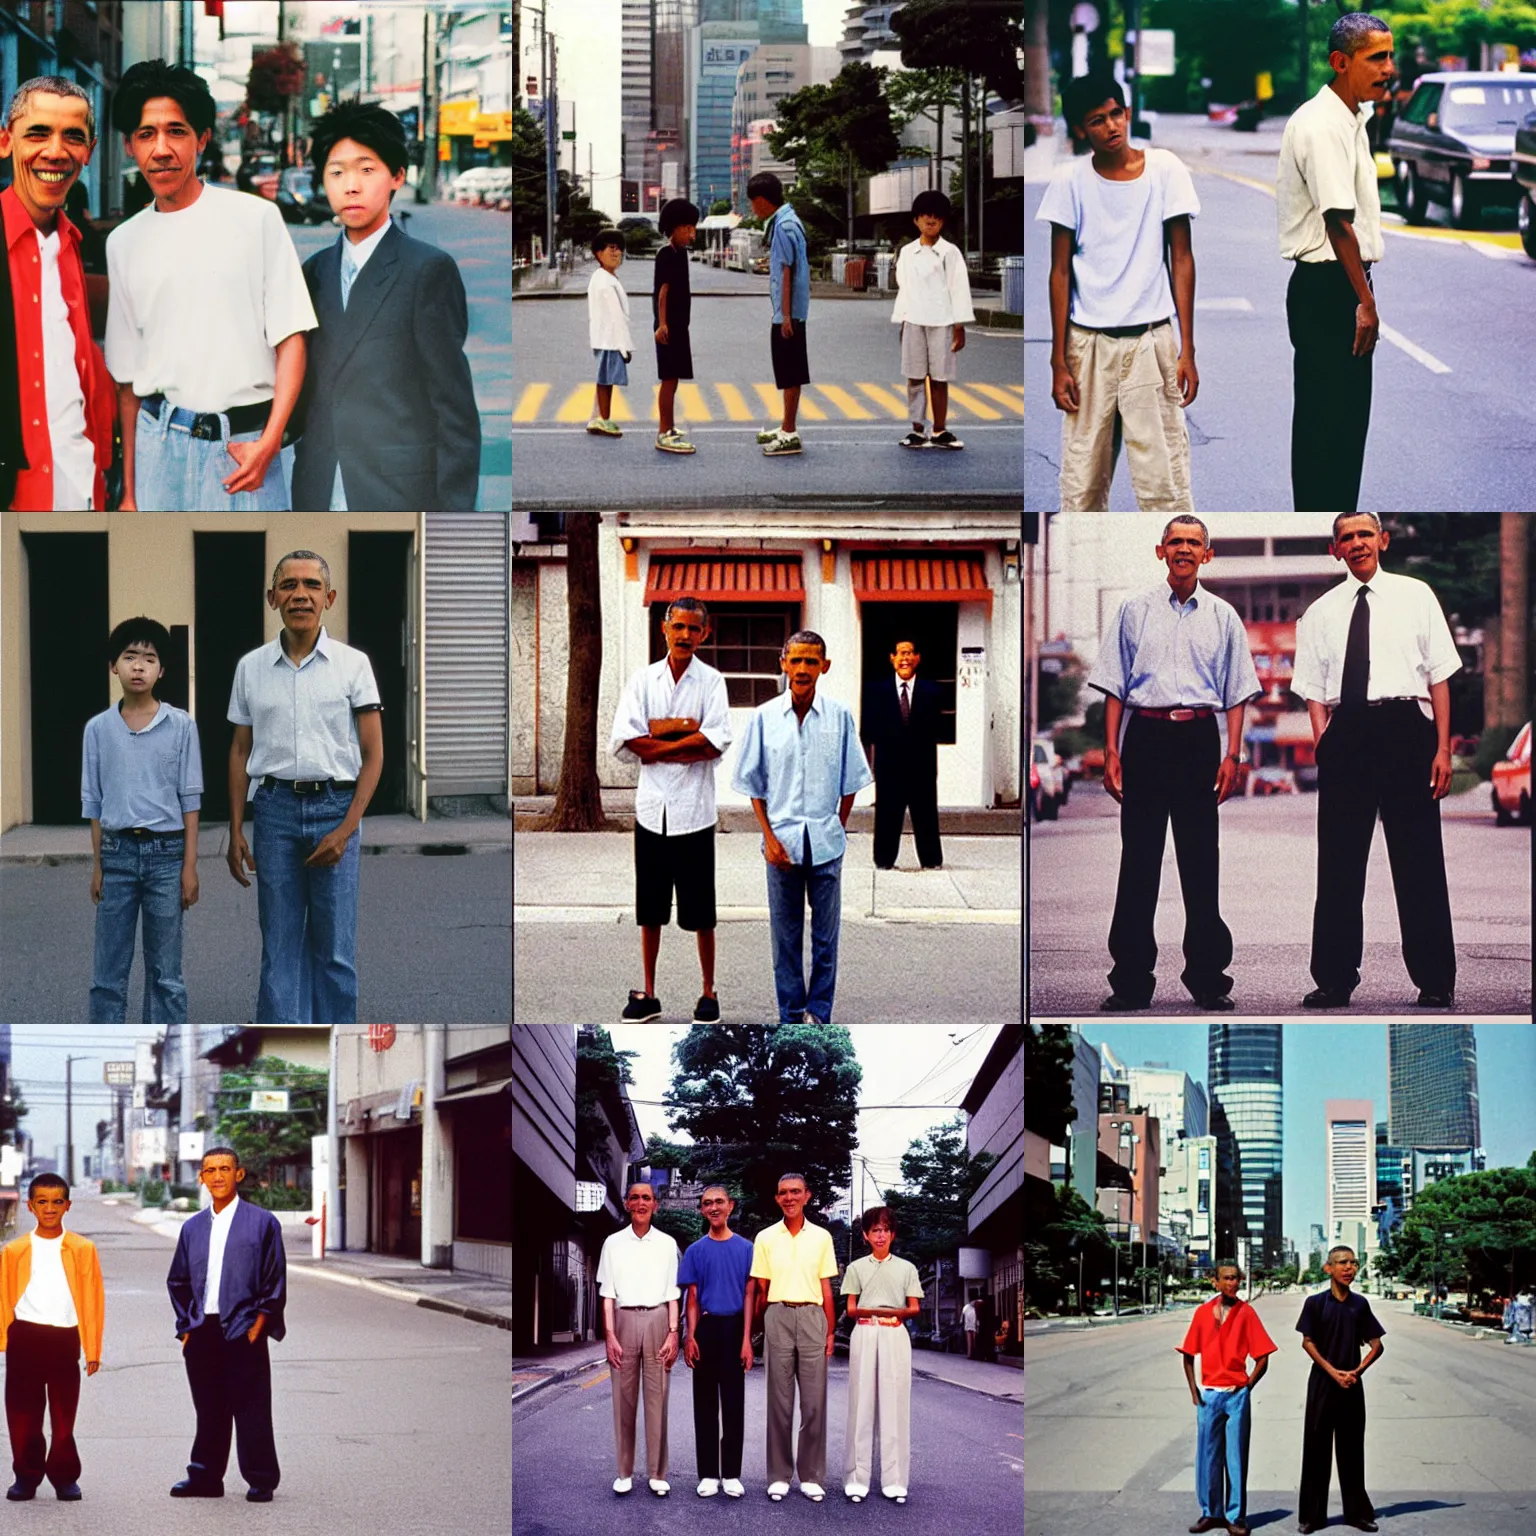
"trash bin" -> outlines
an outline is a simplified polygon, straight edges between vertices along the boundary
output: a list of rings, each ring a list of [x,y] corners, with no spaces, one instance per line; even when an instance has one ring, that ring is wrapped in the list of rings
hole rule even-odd
[[[842,284],[845,280],[845,273],[849,257],[845,254],[833,254],[831,261],[831,279],[834,284]]]
[[[868,264],[866,258],[849,258],[846,265],[845,280],[849,287],[860,291],[864,288],[867,268]]]
[[[1005,313],[1022,315],[1024,311],[1024,259],[1022,255],[1004,257],[1002,265],[1002,307]]]
[[[876,254],[876,287],[883,291],[891,288],[891,276],[893,259],[893,254],[889,252],[881,252]]]

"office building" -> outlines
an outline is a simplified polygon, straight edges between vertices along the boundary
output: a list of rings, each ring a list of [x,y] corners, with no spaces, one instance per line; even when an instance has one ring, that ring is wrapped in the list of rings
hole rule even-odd
[[[1126,1068],[1130,1105],[1144,1108],[1160,1120],[1165,1139],[1203,1137],[1208,1134],[1209,1110],[1205,1090],[1181,1070],[1154,1064]]]
[[[1229,1254],[1228,1235],[1234,1245],[1247,1239],[1250,1265],[1276,1266],[1281,1260],[1283,1089],[1282,1025],[1211,1024],[1208,1048],[1208,1086],[1211,1102],[1211,1130],[1219,1143],[1218,1192],[1218,1246]]]
[[[1369,1230],[1376,1198],[1372,1103],[1368,1100],[1329,1100],[1325,1101],[1325,1162],[1326,1204],[1325,1223],[1329,1244],[1342,1243],[1357,1246],[1361,1229]],[[1358,1256],[1364,1257],[1363,1247]]]
[[[1388,1023],[1389,1142],[1398,1147],[1449,1150],[1476,1150],[1481,1144],[1475,1034],[1471,1023],[1446,1022],[1440,1023]]]

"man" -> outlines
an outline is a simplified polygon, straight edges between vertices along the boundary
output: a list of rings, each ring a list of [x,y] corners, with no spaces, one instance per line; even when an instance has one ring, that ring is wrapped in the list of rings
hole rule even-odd
[[[115,388],[93,334],[78,228],[62,210],[96,146],[95,113],[84,89],[61,77],[37,77],[24,82],[12,97],[0,135],[0,157],[12,160],[12,183],[0,193],[0,225],[5,239],[5,259],[0,261],[0,466],[0,506],[16,511],[101,510],[105,507],[104,473],[112,458]]]
[[[1276,187],[1280,256],[1294,263],[1287,291],[1287,319],[1294,355],[1291,472],[1295,510],[1354,511],[1357,506],[1371,403],[1373,355],[1380,328],[1370,269],[1384,257],[1377,172],[1366,129],[1377,103],[1388,99],[1394,73],[1392,35],[1386,22],[1357,11],[1339,18],[1330,29],[1328,47],[1333,79],[1291,115],[1283,132]]]
[[[784,1219],[765,1228],[756,1236],[751,1274],[758,1283],[758,1312],[763,1315],[767,1378],[767,1493],[777,1503],[790,1491],[790,1479],[798,1472],[802,1494],[817,1503],[825,1498],[827,1362],[834,1350],[836,1318],[831,1282],[839,1271],[830,1233],[804,1218],[810,1189],[803,1174],[794,1171],[780,1176],[776,1197]],[[801,1425],[797,1448],[791,1444],[797,1386]]]
[[[968,1299],[962,1311],[962,1324],[966,1339],[967,1359],[974,1358],[978,1319],[974,1297]]]
[[[236,1150],[220,1145],[205,1152],[199,1177],[213,1202],[182,1225],[167,1282],[197,1418],[197,1429],[186,1479],[170,1488],[172,1497],[221,1497],[233,1427],[241,1476],[248,1482],[247,1502],[270,1502],[280,1478],[272,1421],[271,1370],[267,1341],[285,1337],[286,1261],[281,1225],[273,1214],[238,1198],[244,1171]]]
[[[105,357],[118,386],[124,450],[122,510],[288,510],[288,421],[299,398],[305,367],[305,333],[317,325],[295,250],[274,202],[201,182],[195,170],[213,129],[216,107],[206,84],[191,69],[152,59],[129,67],[115,91],[112,117],[154,200],[115,229],[106,242],[110,292]]]
[[[630,1185],[625,1202],[631,1223],[604,1241],[596,1274],[602,1301],[607,1358],[612,1372],[613,1417],[618,1473],[612,1490],[621,1496],[632,1491],[637,1407],[643,1384],[646,1447],[649,1487],[656,1496],[668,1495],[667,1408],[670,1372],[678,1352],[678,1249],[674,1238],[651,1225],[655,1210],[654,1188],[648,1183],[638,1182]]]
[[[696,1022],[719,1022],[720,1010],[715,988],[715,762],[732,740],[724,676],[696,655],[710,634],[708,608],[699,598],[684,594],[668,604],[662,628],[669,648],[666,658],[634,673],[618,702],[609,747],[617,759],[641,763],[635,805],[634,853],[636,922],[642,937],[643,991],[630,989],[620,1022],[645,1022],[661,1016],[655,977],[662,927],[670,922],[675,887],[679,928],[695,932],[703,987],[692,1016]]]
[[[790,681],[786,692],[758,707],[751,716],[733,776],[733,788],[750,797],[763,837],[779,1022],[831,1023],[834,1000],[841,910],[840,884],[847,820],[857,792],[873,781],[848,709],[837,700],[817,698],[817,681],[831,669],[823,638],[811,630],[792,633],[781,651],[781,668]],[[803,933],[807,898],[812,912],[811,973],[808,987],[804,974]]]
[[[1088,685],[1105,694],[1105,789],[1122,806],[1120,870],[1109,937],[1111,994],[1100,1006],[1107,1011],[1135,1011],[1149,1006],[1156,986],[1154,925],[1167,829],[1171,820],[1185,913],[1183,982],[1199,1008],[1230,1011],[1232,937],[1219,911],[1218,808],[1234,790],[1241,761],[1245,704],[1261,692],[1241,618],[1231,605],[1199,584],[1198,571],[1214,557],[1205,523],[1182,515],[1167,523],[1155,554],[1168,568],[1167,582],[1126,599],[1109,625]],[[1225,756],[1215,718],[1225,716]]]
[[[913,836],[920,865],[927,870],[943,867],[937,811],[937,747],[941,722],[939,686],[917,676],[922,657],[912,639],[898,639],[890,656],[894,679],[876,681],[866,689],[861,735],[867,747],[876,786],[874,861],[879,870],[895,868],[906,812],[910,806]]]
[[[1330,553],[1347,566],[1348,578],[1310,605],[1299,622],[1292,691],[1307,702],[1318,769],[1317,890],[1311,944],[1311,973],[1317,987],[1302,1000],[1305,1008],[1345,1008],[1359,980],[1363,948],[1363,904],[1369,852],[1378,815],[1385,831],[1406,965],[1421,1007],[1452,1007],[1456,962],[1438,808],[1451,783],[1449,678],[1462,664],[1434,592],[1426,583],[1379,568],[1391,537],[1373,513],[1336,516]]]
[[[709,1230],[684,1252],[677,1281],[685,1291],[688,1338],[682,1354],[693,1376],[693,1410],[700,1497],[714,1496],[722,1490],[732,1498],[745,1493],[740,1478],[744,1432],[745,1375],[752,1367],[754,1355],[751,1337],[755,1286],[750,1274],[754,1253],[753,1243],[728,1228],[735,1202],[723,1185],[707,1186],[701,1197],[701,1210]]]
[[[776,386],[782,393],[783,412],[780,426],[761,429],[756,435],[765,456],[788,456],[802,453],[802,443],[797,427],[797,414],[802,388],[810,381],[806,338],[810,287],[807,243],[804,227],[794,207],[786,201],[781,180],[771,171],[759,171],[750,178],[746,189],[752,212],[765,223],[769,239],[769,294],[773,316],[770,331],[770,350]]]
[[[1198,1411],[1196,1473],[1200,1518],[1188,1529],[1196,1534],[1224,1527],[1234,1536],[1248,1536],[1246,1502],[1252,1390],[1267,1371],[1268,1357],[1277,1350],[1254,1310],[1238,1296],[1243,1272],[1233,1260],[1219,1260],[1212,1278],[1218,1297],[1196,1309],[1180,1351],[1191,1396]],[[1201,1361],[1201,1386],[1195,1384],[1195,1358]],[[1246,1364],[1250,1357],[1256,1362],[1250,1375]]]
[[[1378,1530],[1364,1478],[1365,1401],[1360,1377],[1383,1354],[1380,1339],[1385,1333],[1365,1298],[1350,1291],[1358,1268],[1354,1250],[1342,1245],[1331,1248],[1323,1268],[1330,1277],[1330,1289],[1307,1297],[1295,1329],[1303,1335],[1303,1349],[1313,1363],[1307,1387],[1297,1528],[1304,1536],[1327,1524],[1328,1497],[1335,1453],[1345,1522],[1367,1532]],[[1359,1351],[1369,1345],[1363,1361]]]
[[[284,626],[277,639],[243,656],[236,669],[227,718],[235,725],[229,757],[230,835],[226,861],[235,880],[248,889],[245,868],[257,874],[262,958],[256,1018],[260,1023],[355,1023],[357,1006],[356,937],[361,820],[383,769],[382,705],[369,659],[364,653],[329,637],[320,616],[336,602],[327,562],[311,550],[297,550],[278,561],[267,600]],[[248,795],[255,822],[254,853],[244,834]]]

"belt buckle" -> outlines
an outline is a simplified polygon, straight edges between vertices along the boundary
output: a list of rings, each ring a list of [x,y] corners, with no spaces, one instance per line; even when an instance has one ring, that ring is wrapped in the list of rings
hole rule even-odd
[[[1172,721],[1188,721],[1197,717],[1196,710],[1187,708],[1173,708],[1168,713],[1168,718]]]
[[[201,440],[218,441],[221,435],[217,416],[200,415],[194,420],[191,430],[191,436]]]

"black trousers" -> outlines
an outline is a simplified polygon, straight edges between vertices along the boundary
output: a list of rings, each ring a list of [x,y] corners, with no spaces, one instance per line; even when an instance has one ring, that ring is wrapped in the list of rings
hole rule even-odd
[[[16,1479],[36,1488],[46,1477],[57,1490],[77,1481],[82,1467],[73,1434],[80,1391],[80,1337],[78,1328],[57,1327],[14,1320],[8,1329],[4,1402]],[[46,1444],[43,1425],[46,1403],[52,1435],[51,1447]]]
[[[1297,1514],[1298,1522],[1320,1526],[1326,1524],[1333,1463],[1336,1456],[1345,1522],[1357,1523],[1374,1519],[1374,1508],[1365,1488],[1364,1467],[1365,1402],[1362,1384],[1342,1389],[1314,1365],[1309,1377],[1305,1410],[1301,1481]]]
[[[208,1315],[202,1325],[190,1332],[183,1354],[197,1419],[197,1430],[187,1471],[190,1480],[201,1485],[221,1485],[228,1462],[233,1429],[241,1475],[250,1487],[274,1490],[280,1479],[273,1428],[269,1342],[264,1332],[253,1345],[243,1333],[232,1342],[223,1337],[218,1316]]]
[[[1223,751],[1216,716],[1181,722],[1151,719],[1134,712],[1125,730],[1122,752],[1121,862],[1108,947],[1115,964],[1107,977],[1114,992],[1145,1005],[1154,994],[1157,951],[1154,927],[1167,829],[1171,824],[1185,912],[1183,983],[1193,996],[1230,993],[1233,981],[1224,973],[1232,961],[1233,939],[1219,912],[1218,814],[1215,781]]]
[[[913,836],[919,863],[927,868],[943,863],[937,809],[936,775],[911,773],[904,766],[875,773],[876,788],[874,861],[877,866],[894,866],[898,857],[905,816],[910,809]]]
[[[1403,955],[1411,979],[1420,990],[1449,991],[1454,989],[1456,962],[1437,801],[1430,790],[1430,773],[1437,742],[1436,729],[1412,700],[1388,700],[1379,704],[1336,708],[1317,749],[1318,783],[1317,892],[1312,933],[1311,974],[1319,987],[1348,991],[1358,985],[1363,948],[1363,905],[1368,857],[1378,814],[1384,829],[1400,925]]]
[[[700,1314],[696,1336],[700,1358],[693,1371],[693,1413],[699,1479],[740,1478],[743,1446],[745,1373],[740,1360],[744,1318],[742,1313],[728,1314]]]
[[[1295,510],[1354,513],[1357,508],[1371,404],[1373,352],[1357,358],[1353,354],[1357,297],[1346,273],[1337,261],[1310,263],[1297,261],[1288,285],[1286,303],[1289,336],[1294,350],[1291,470]]]

